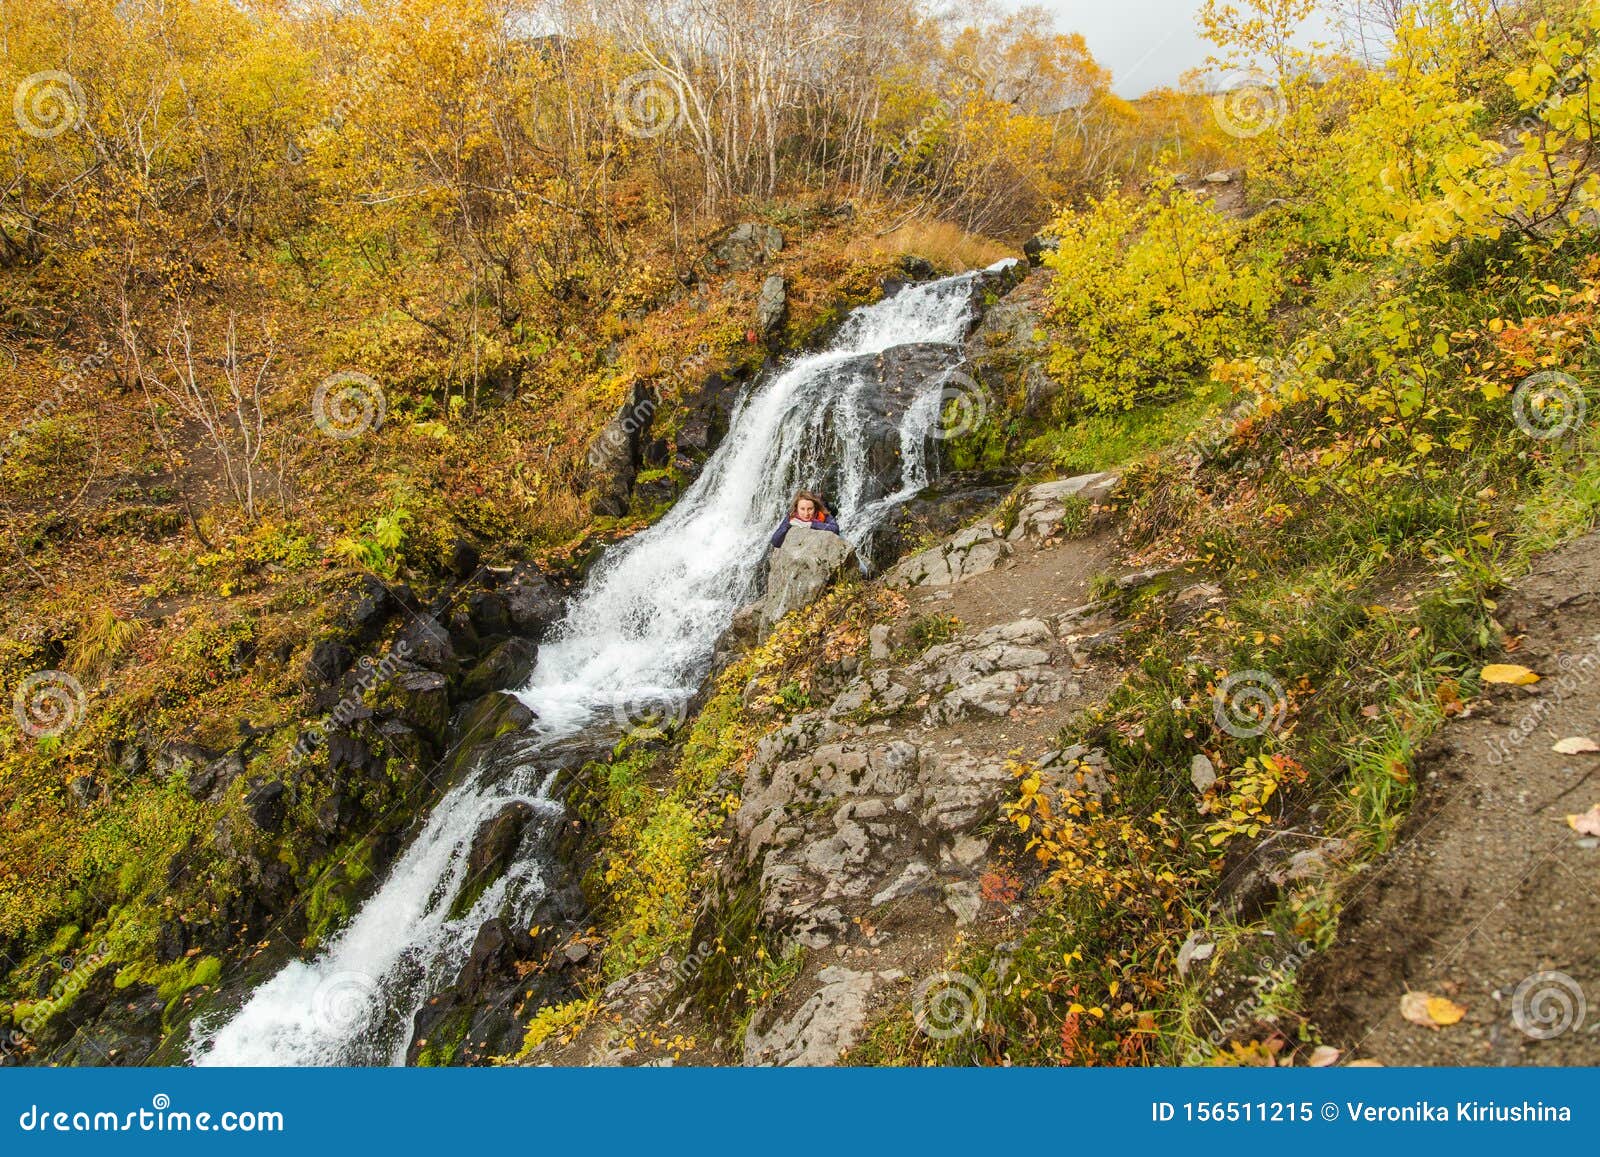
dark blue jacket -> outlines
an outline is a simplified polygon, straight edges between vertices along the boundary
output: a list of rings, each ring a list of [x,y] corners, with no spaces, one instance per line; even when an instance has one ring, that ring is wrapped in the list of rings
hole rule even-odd
[[[781,548],[791,525],[789,517],[785,517],[775,530],[770,540],[773,548]],[[823,518],[811,521],[810,526],[814,529],[839,534],[839,528],[833,516]]]

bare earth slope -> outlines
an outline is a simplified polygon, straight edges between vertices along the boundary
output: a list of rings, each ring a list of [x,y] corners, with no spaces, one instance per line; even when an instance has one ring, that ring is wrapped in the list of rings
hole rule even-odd
[[[1398,842],[1348,893],[1337,945],[1308,968],[1310,1013],[1329,1041],[1388,1065],[1530,1064],[1589,1065],[1600,1063],[1600,848],[1567,825],[1568,814],[1587,812],[1600,798],[1600,754],[1561,755],[1551,750],[1557,740],[1578,735],[1600,740],[1600,535],[1592,534],[1546,555],[1501,603],[1500,615],[1514,650],[1508,659],[1542,675],[1529,686],[1491,686],[1477,709],[1447,726],[1421,760],[1419,801]],[[1410,989],[1446,995],[1467,1010],[1462,1022],[1439,1030],[1411,1023],[1400,1015],[1401,997]]]

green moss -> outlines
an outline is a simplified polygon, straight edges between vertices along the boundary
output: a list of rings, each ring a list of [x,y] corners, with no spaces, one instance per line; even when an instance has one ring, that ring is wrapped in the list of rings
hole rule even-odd
[[[473,1015],[472,1008],[463,1008],[453,1013],[438,1025],[421,1043],[416,1062],[418,1067],[447,1067],[454,1061],[471,1026]]]

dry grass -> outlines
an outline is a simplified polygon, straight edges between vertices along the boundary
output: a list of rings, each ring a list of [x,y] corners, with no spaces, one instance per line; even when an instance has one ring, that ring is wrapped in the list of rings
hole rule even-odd
[[[874,255],[896,258],[909,255],[925,258],[941,269],[957,272],[984,268],[1004,258],[1020,256],[1016,250],[993,239],[969,233],[949,221],[919,220],[906,222],[884,235],[859,238],[846,251],[852,258],[863,258]]]

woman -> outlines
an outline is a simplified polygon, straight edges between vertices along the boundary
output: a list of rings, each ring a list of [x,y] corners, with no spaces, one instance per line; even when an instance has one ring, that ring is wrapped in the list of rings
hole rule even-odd
[[[839,535],[838,525],[826,509],[818,496],[808,491],[800,491],[793,500],[790,511],[771,536],[771,544],[774,549],[781,548],[791,526],[803,526]]]

